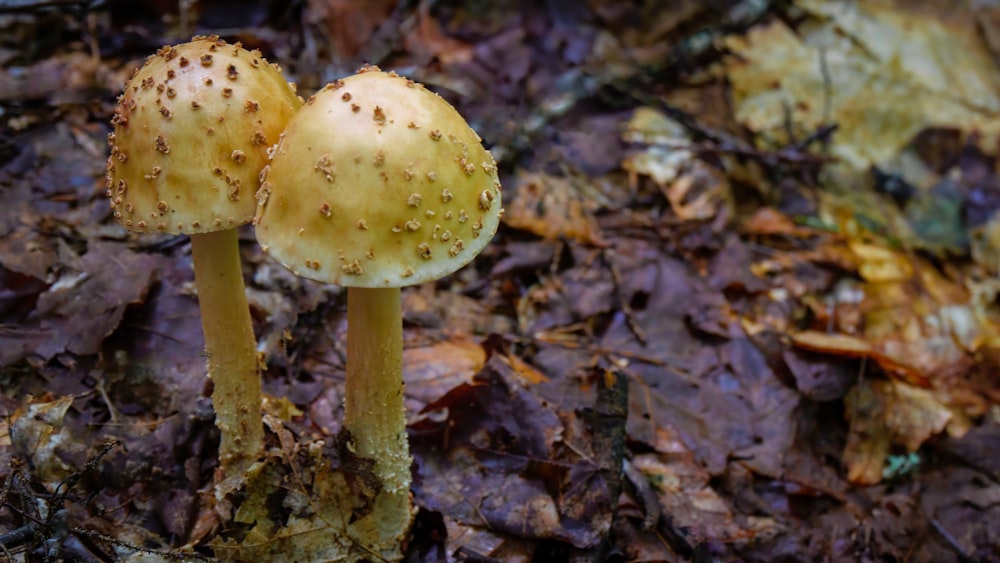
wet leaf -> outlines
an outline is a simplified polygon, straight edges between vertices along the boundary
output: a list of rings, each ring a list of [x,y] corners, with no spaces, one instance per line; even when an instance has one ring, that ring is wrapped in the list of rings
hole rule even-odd
[[[911,10],[892,2],[853,5],[810,1],[799,2],[815,19],[813,25],[801,27],[798,32],[777,21],[750,31],[746,36],[731,38],[728,43],[737,56],[728,61],[728,75],[733,84],[737,118],[754,131],[769,138],[782,138],[785,122],[794,124],[800,136],[826,123],[837,123],[838,131],[829,150],[858,170],[893,158],[921,130],[939,125],[998,134],[1000,123],[994,115],[1000,107],[1000,84],[994,63],[970,20],[960,17],[944,20],[934,10]]]
[[[546,239],[567,238],[589,244],[602,244],[602,238],[599,230],[591,215],[597,207],[594,202],[586,200],[575,186],[564,178],[523,171],[514,181],[516,187],[512,198],[508,204],[505,200],[505,213],[502,221],[510,227],[525,230]]]
[[[117,328],[128,305],[140,302],[149,290],[159,261],[153,256],[137,254],[116,243],[94,242],[81,260],[81,271],[63,271],[61,278],[40,295],[33,316],[33,326],[1,336],[0,341],[6,342],[0,349],[4,350],[0,363],[11,363],[31,354],[47,359],[65,351],[83,355],[96,353],[103,340]]]
[[[884,464],[892,446],[898,444],[906,448],[907,452],[914,452],[928,439],[946,429],[958,436],[964,435],[970,426],[967,418],[939,401],[932,392],[896,381],[863,381],[847,394],[845,409],[851,428],[844,454],[848,480],[860,484],[874,484],[882,481]]]
[[[554,461],[554,449],[562,434],[562,425],[547,405],[525,389],[510,366],[495,355],[470,383],[461,385],[425,408],[426,413],[441,412],[442,417],[426,418],[416,426],[416,439],[413,445],[417,466],[414,488],[417,503],[427,509],[441,511],[465,525],[479,526],[525,538],[556,539],[580,547],[596,546],[611,525],[607,486],[596,469],[585,462]],[[489,419],[479,415],[487,410],[493,414]]]
[[[708,537],[727,542],[752,540],[758,534],[773,532],[778,523],[766,518],[744,520],[737,517],[727,501],[722,498],[709,484],[710,476],[705,469],[695,462],[691,453],[683,450],[669,454],[647,454],[636,457],[633,461],[635,467],[649,479],[665,514],[669,515],[676,527],[685,529],[691,540],[698,542]]]
[[[348,60],[353,57],[367,45],[373,34],[391,12],[396,3],[391,0],[382,0],[360,4],[343,0],[310,0],[308,14],[314,24],[324,24],[330,39],[330,47],[334,56],[342,60]]]
[[[60,257],[55,242],[32,229],[21,227],[7,234],[0,238],[0,263],[9,270],[51,283],[53,271],[60,262]]]
[[[28,405],[19,412],[15,413],[9,429],[11,443],[17,452],[31,461],[34,470],[39,478],[50,483],[57,483],[69,476],[74,469],[68,461],[75,455],[84,453],[85,447],[73,439],[72,427],[65,418],[75,398],[69,396],[53,400],[41,400]]]
[[[429,346],[411,347],[404,349],[403,362],[406,367],[405,372],[407,408],[412,412],[418,412],[427,404],[441,397],[454,388],[470,382],[475,374],[481,370],[486,361],[486,352],[479,343],[464,338],[455,340],[439,342]]]
[[[625,127],[624,139],[632,143],[641,143],[649,146],[644,149],[635,151],[623,161],[622,168],[631,175],[630,183],[635,186],[638,176],[648,176],[666,197],[678,218],[682,220],[708,220],[729,207],[731,198],[729,183],[721,172],[696,158],[693,146],[688,134],[681,125],[655,110],[648,108],[639,108]]]

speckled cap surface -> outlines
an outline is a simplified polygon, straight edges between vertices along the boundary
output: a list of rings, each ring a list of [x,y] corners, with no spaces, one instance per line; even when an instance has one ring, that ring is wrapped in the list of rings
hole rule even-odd
[[[109,135],[110,156],[107,162],[106,188],[116,220],[131,231],[197,234],[230,228],[253,220],[260,171],[267,161],[267,152],[302,102],[276,65],[269,64],[258,51],[249,51],[215,37],[196,37],[189,43],[164,47],[147,59],[126,85],[114,113],[114,132]]]
[[[416,284],[446,276],[470,262],[489,242],[498,228],[501,211],[501,193],[495,161],[466,121],[446,100],[412,80],[367,66],[354,75],[329,84],[311,97],[288,125],[263,174],[255,223],[257,238],[263,249],[296,274],[316,280],[350,287],[394,287]]]

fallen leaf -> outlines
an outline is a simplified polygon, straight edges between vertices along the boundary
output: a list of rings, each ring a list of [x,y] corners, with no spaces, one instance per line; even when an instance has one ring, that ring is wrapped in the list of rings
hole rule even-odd
[[[726,342],[708,341],[691,329],[692,312],[705,318],[727,319],[728,313],[719,301],[706,298],[716,292],[685,263],[643,244],[616,242],[615,263],[621,271],[620,298],[634,304],[630,323],[623,314],[616,314],[593,348],[581,343],[579,335],[567,334],[566,343],[556,340],[540,349],[531,362],[553,378],[545,394],[568,410],[586,401],[577,376],[598,357],[614,358],[632,380],[629,406],[628,431],[630,440],[657,448],[658,438],[666,428],[677,434],[712,474],[723,471],[729,458],[739,457],[763,474],[780,474],[783,454],[791,437],[786,426],[799,396],[777,379],[756,347],[736,331]],[[645,346],[636,339],[636,331],[641,332],[650,344]]]
[[[740,227],[741,232],[747,235],[766,237],[783,236],[793,238],[804,238],[821,234],[819,230],[800,225],[794,221],[787,215],[771,207],[761,207],[754,211],[752,215],[743,221]]]
[[[957,436],[963,435],[970,427],[967,419],[941,403],[932,392],[892,380],[862,381],[846,397],[845,410],[850,426],[850,431],[843,455],[849,481],[856,484],[869,485],[881,482],[886,458],[894,444],[902,445],[908,452],[914,452],[927,440],[947,428]]]
[[[428,416],[414,425],[412,447],[418,468],[414,481],[415,502],[426,509],[438,511],[465,525],[478,526],[528,539],[551,539],[566,542],[580,548],[591,547],[601,541],[610,526],[610,501],[607,485],[596,468],[584,461],[569,462],[555,460],[555,446],[562,436],[562,424],[551,408],[525,388],[509,365],[495,355],[470,383],[462,384],[425,408],[425,413],[439,413],[443,416]],[[491,416],[483,417],[482,412],[490,412]]]
[[[784,138],[785,125],[791,123],[800,137],[824,124],[836,123],[838,127],[829,151],[854,169],[865,170],[871,165],[890,161],[919,131],[936,126],[958,127],[967,132],[975,130],[994,139],[1000,130],[1000,83],[994,62],[969,22],[942,21],[941,14],[910,10],[894,2],[851,3],[804,1],[798,3],[815,19],[797,33],[780,20],[751,29],[745,36],[731,36],[726,43],[735,55],[726,61],[737,119],[763,137],[789,144],[795,140]]]
[[[418,5],[415,16],[417,22],[414,28],[406,37],[405,44],[411,55],[421,61],[430,61],[434,58],[446,66],[453,63],[468,62],[473,56],[473,48],[469,43],[449,36],[443,31],[439,21],[430,13],[431,2],[421,1]]]
[[[0,364],[8,364],[32,354],[47,359],[65,351],[81,355],[92,354],[98,351],[103,340],[117,328],[128,305],[141,302],[152,284],[159,260],[156,256],[134,253],[118,243],[93,241],[81,261],[82,271],[65,271],[58,280],[39,296],[31,321],[25,326],[0,336]]]
[[[82,93],[85,89],[94,85],[99,61],[85,53],[74,52],[45,59],[30,67],[0,68],[0,101],[31,100],[53,96],[60,96],[64,98],[70,93]]]
[[[394,0],[379,0],[370,2],[358,3],[345,0],[309,0],[309,9],[304,11],[309,23],[325,25],[333,55],[342,60],[347,60],[356,55],[367,43],[379,26],[392,11],[396,4]]]
[[[408,412],[417,412],[429,403],[438,399],[454,388],[470,382],[475,374],[482,369],[486,361],[486,352],[480,344],[467,338],[459,338],[454,340],[444,341],[427,346],[405,348],[403,352],[403,361],[406,385],[405,391]]]
[[[669,515],[675,527],[683,529],[689,534],[689,539],[697,543],[709,538],[725,542],[739,542],[752,541],[757,534],[772,533],[779,525],[771,519],[745,520],[737,517],[728,502],[710,486],[711,475],[695,461],[689,450],[670,454],[644,454],[636,456],[632,461],[633,465],[649,479],[665,514]]]
[[[505,200],[505,211],[502,221],[510,227],[528,231],[545,239],[568,238],[579,242],[600,246],[604,244],[600,231],[592,216],[596,206],[594,202],[588,201],[570,181],[564,178],[529,172],[520,172],[514,180],[513,196],[509,201]]]
[[[50,238],[44,236],[36,230],[25,227],[18,227],[14,231],[0,237],[0,264],[11,271],[30,276],[48,283],[53,283],[53,271],[61,263],[56,243]]]
[[[85,446],[73,439],[72,426],[67,423],[66,416],[75,398],[71,396],[51,400],[46,398],[28,404],[14,413],[9,429],[10,440],[16,452],[30,460],[34,476],[48,483],[58,483],[73,473],[73,467],[66,461],[85,452]]]
[[[623,139],[629,142],[650,145],[643,149],[633,152],[622,163],[622,168],[630,174],[630,181],[634,192],[638,176],[649,176],[668,200],[674,213],[682,220],[709,220],[731,205],[730,186],[723,173],[696,158],[689,135],[683,127],[660,112],[649,108],[638,108],[625,128]]]
[[[873,350],[872,345],[862,338],[849,335],[833,333],[824,333],[816,331],[803,331],[789,335],[792,342],[804,350],[842,355],[850,357],[865,357],[871,354]]]
[[[508,355],[507,359],[514,371],[521,379],[525,383],[529,385],[535,385],[549,381],[551,380],[539,370],[516,355]]]

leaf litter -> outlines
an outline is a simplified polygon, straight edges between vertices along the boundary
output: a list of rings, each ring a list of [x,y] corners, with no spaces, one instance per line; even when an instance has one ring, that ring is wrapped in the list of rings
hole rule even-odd
[[[784,3],[725,2],[723,11],[686,1],[666,10],[656,2],[519,5],[448,2],[308,2],[298,14],[250,2],[225,30],[280,63],[305,94],[366,61],[398,70],[437,89],[466,115],[500,160],[507,208],[500,234],[479,260],[445,281],[404,290],[405,379],[417,513],[408,560],[599,561],[772,560],[991,560],[1000,557],[997,521],[998,360],[997,296],[1000,249],[1000,96],[997,9],[992,3],[795,1]],[[217,449],[187,243],[183,237],[134,237],[115,227],[102,196],[103,142],[119,83],[154,48],[226,22],[217,5],[200,10],[182,4],[179,12],[158,6],[144,17],[96,4],[84,19],[27,8],[0,16],[0,177],[7,200],[0,210],[0,397],[7,416],[0,451],[7,477],[0,513],[4,551],[29,560],[162,560],[289,556],[292,536],[353,524],[315,498],[368,484],[340,480],[356,462],[339,439],[345,353],[345,293],[295,278],[261,254],[248,228],[241,237],[250,303],[264,361],[269,459],[254,470],[249,495],[211,495]],[[68,42],[45,41],[35,25],[55,18]],[[34,518],[25,507],[42,496],[60,520]],[[78,496],[57,495],[71,477]],[[332,545],[310,556],[336,558]]]

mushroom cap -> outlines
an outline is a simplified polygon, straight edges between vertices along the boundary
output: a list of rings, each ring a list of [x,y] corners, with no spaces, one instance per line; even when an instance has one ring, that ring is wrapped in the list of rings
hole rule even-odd
[[[330,83],[314,95],[289,123],[263,173],[255,222],[257,239],[263,249],[295,274],[319,281],[351,287],[401,287],[444,277],[470,262],[489,242],[498,228],[501,212],[501,191],[494,159],[462,116],[443,98],[410,79],[367,66],[355,75]]]
[[[269,64],[257,50],[251,51],[214,37],[196,37],[188,43],[164,47],[147,59],[126,84],[112,119],[114,130],[108,137],[111,152],[107,162],[106,188],[116,220],[131,231],[193,234],[231,228],[252,221],[260,172],[267,162],[267,152],[302,102],[277,65]]]

